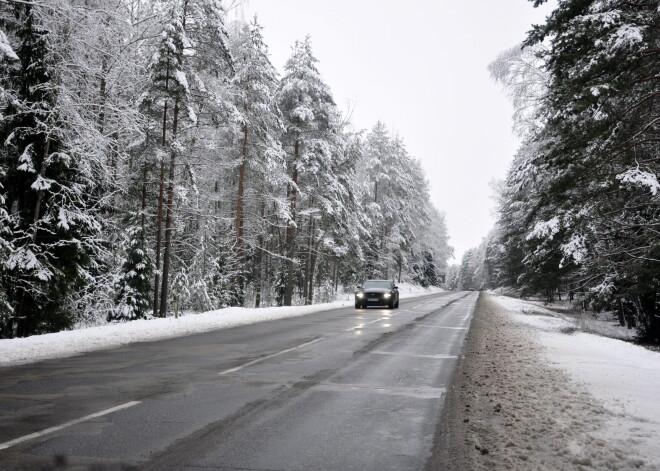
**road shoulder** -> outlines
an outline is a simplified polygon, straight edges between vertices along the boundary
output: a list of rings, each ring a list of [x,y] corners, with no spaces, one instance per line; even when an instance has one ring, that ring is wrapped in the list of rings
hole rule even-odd
[[[481,293],[464,349],[464,353],[454,374],[452,385],[448,390],[442,417],[437,429],[433,454],[427,465],[427,470],[577,470],[600,469],[625,470],[633,469],[656,470],[658,466],[636,456],[628,436],[613,437],[611,432],[618,418],[562,370],[549,365],[544,349],[535,338],[536,332],[534,327],[518,322],[489,295]]]

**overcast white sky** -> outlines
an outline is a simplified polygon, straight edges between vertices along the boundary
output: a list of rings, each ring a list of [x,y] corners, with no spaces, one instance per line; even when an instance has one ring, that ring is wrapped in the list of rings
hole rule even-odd
[[[541,23],[551,10],[548,6],[536,9],[526,0],[412,0],[408,2],[389,0],[246,0],[243,5],[243,13],[248,20],[257,12],[274,63],[281,72],[295,40],[310,35],[320,71],[333,93],[336,102],[343,112],[354,107],[352,122],[357,129],[370,129],[379,119],[403,138],[411,155],[421,160],[431,187],[431,197],[435,206],[446,213],[451,245],[455,248],[455,262],[459,262],[464,250],[478,245],[494,223],[490,181],[503,178],[518,144],[511,131],[511,108],[501,89],[490,77],[486,67],[502,51],[522,41],[533,23]]]

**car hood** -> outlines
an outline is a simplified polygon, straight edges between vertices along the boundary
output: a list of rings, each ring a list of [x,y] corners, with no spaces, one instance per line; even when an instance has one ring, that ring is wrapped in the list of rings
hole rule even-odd
[[[386,293],[390,293],[392,291],[391,289],[381,288],[370,288],[366,289],[360,290],[360,292],[378,294]]]

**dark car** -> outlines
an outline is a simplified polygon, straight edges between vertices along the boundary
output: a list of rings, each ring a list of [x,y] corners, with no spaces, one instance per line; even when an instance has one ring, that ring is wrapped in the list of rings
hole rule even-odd
[[[386,306],[390,309],[399,307],[399,293],[398,288],[392,281],[386,280],[368,280],[358,287],[355,296],[355,308],[365,308],[368,306]]]

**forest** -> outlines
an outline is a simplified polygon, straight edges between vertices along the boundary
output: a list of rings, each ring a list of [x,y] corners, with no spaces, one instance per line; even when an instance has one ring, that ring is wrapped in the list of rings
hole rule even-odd
[[[548,302],[563,294],[597,310],[610,310],[621,324],[636,329],[639,340],[660,344],[660,98],[660,1],[567,0],[561,1],[544,24],[533,27],[522,44],[501,54],[490,66],[491,76],[503,86],[514,106],[514,128],[523,141],[504,180],[496,189],[498,222],[480,246],[466,252],[460,265],[449,268],[448,283],[453,288],[509,288],[524,296],[540,296]],[[546,1],[534,0],[536,6]]]
[[[378,122],[369,130],[356,130],[336,103],[318,68],[309,36],[294,43],[281,75],[272,64],[258,19],[231,22],[221,0],[2,0],[0,10],[0,338],[19,337],[108,322],[167,316],[182,310],[205,311],[230,306],[286,306],[334,300],[344,288],[349,292],[366,277],[410,281],[424,286],[439,285],[451,255],[444,215],[430,203],[428,182],[419,161],[409,154],[401,137]],[[647,197],[631,183],[629,191]]]

